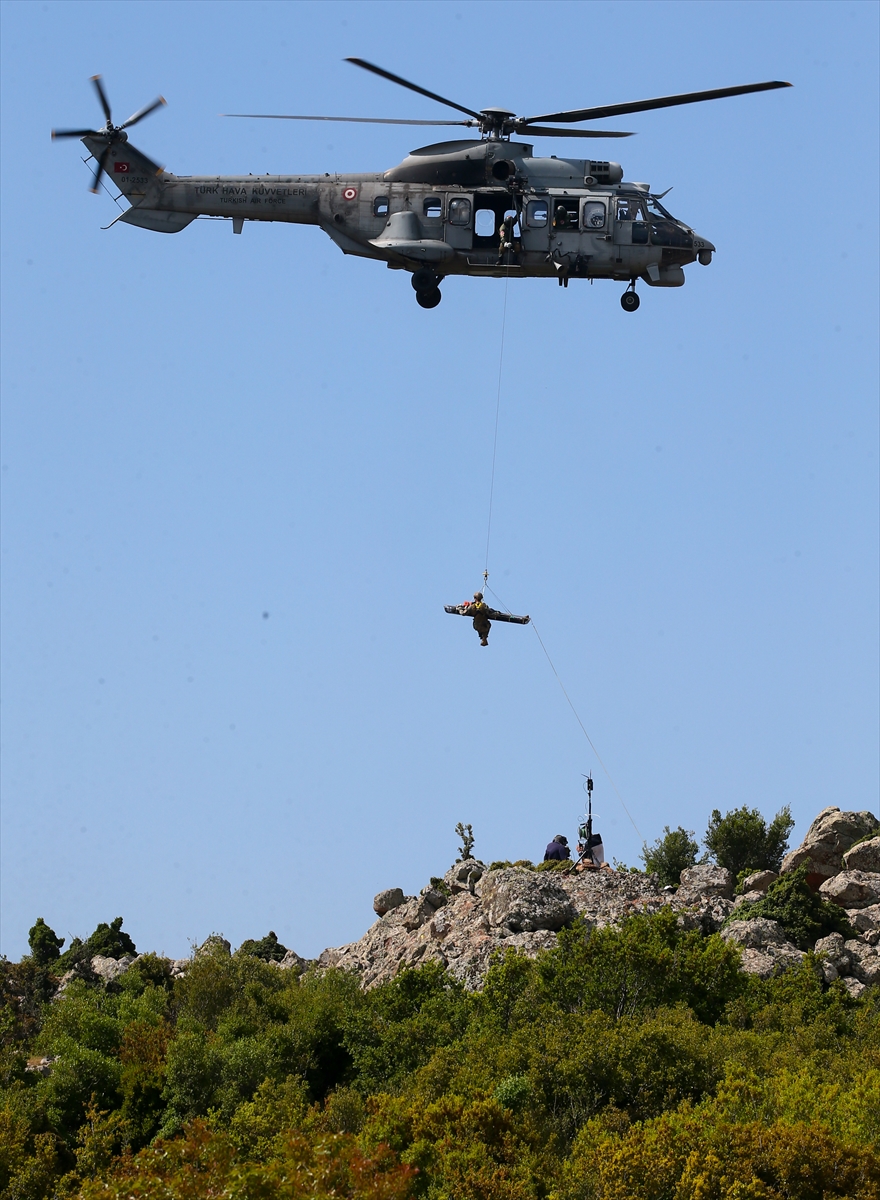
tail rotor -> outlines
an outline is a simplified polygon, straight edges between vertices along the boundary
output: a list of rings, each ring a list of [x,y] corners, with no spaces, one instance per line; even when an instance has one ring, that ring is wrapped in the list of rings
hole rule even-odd
[[[161,96],[136,112],[119,126],[113,125],[111,108],[102,84],[100,75],[91,77],[107,122],[101,130],[87,129],[52,129],[52,139],[75,138],[81,139],[87,138],[104,143],[104,147],[98,156],[95,173],[90,191],[95,194],[99,191],[101,176],[105,169],[112,145],[127,141],[128,136],[125,131],[159,108],[166,105],[166,100]]]

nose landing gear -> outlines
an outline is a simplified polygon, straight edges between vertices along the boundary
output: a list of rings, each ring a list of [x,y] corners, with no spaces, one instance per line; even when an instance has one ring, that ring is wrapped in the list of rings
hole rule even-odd
[[[623,309],[627,312],[635,312],[639,307],[640,303],[640,299],[635,290],[635,280],[633,280],[627,290],[621,297],[620,302]]]
[[[423,267],[415,271],[411,277],[411,283],[416,293],[416,301],[422,308],[431,309],[437,306],[442,298],[439,286],[440,279],[431,268]]]

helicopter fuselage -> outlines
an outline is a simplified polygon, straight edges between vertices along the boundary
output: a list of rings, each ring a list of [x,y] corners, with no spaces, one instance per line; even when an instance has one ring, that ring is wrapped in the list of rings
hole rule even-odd
[[[557,278],[565,286],[571,278],[643,281],[651,286],[676,287],[685,283],[683,267],[697,260],[708,265],[715,247],[665,210],[646,184],[624,182],[621,165],[604,161],[534,157],[532,145],[499,140],[445,142],[415,150],[399,166],[378,174],[178,176],[163,170],[131,145],[124,135],[112,146],[105,170],[132,206],[116,220],[155,231],[178,232],[198,217],[229,219],[236,234],[251,220],[317,225],[346,253],[386,262],[388,267],[414,272],[414,287],[453,275]],[[105,148],[99,141],[84,136],[83,143],[95,157]]]

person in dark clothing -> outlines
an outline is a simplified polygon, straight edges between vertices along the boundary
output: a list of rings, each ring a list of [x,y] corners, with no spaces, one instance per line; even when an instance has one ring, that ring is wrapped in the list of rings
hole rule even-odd
[[[553,860],[562,861],[570,858],[570,851],[568,845],[568,839],[563,835],[556,835],[553,839],[547,846],[544,857],[544,861],[551,861]]]
[[[473,601],[467,603],[467,614],[473,617],[473,628],[478,634],[481,646],[487,646],[491,623],[488,617],[488,606],[484,603],[482,592],[475,592]]]

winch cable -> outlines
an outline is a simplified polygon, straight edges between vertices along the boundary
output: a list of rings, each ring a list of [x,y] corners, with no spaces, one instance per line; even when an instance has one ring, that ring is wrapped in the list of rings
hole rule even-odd
[[[540,645],[566,700],[574,715],[587,741],[602,769],[609,781],[625,813],[633,827],[642,845],[646,845],[645,840],[624,801],[619,790],[597,750],[572,701],[550,656],[534,621],[530,620],[530,624],[535,633]],[[505,612],[510,613],[495,591],[486,585],[488,590],[495,598]]]
[[[488,512],[485,563],[483,578],[485,588],[488,575],[489,555],[494,493],[494,486],[496,469],[497,449],[504,353],[510,264],[509,259],[509,251],[505,282],[499,356],[498,376],[496,396],[496,410],[494,427],[493,448]]]

